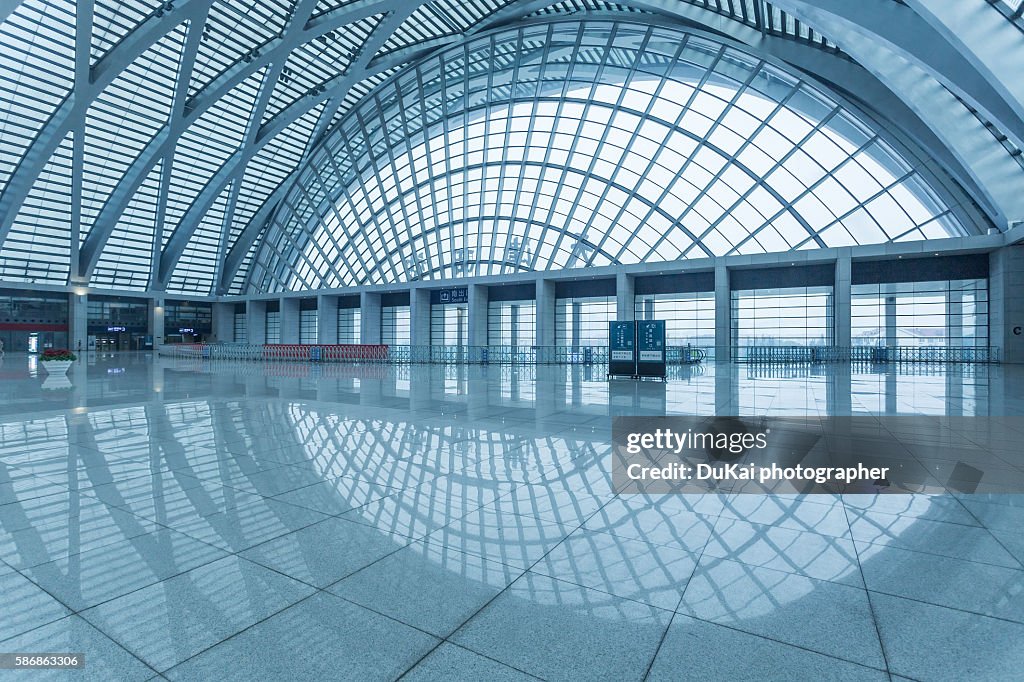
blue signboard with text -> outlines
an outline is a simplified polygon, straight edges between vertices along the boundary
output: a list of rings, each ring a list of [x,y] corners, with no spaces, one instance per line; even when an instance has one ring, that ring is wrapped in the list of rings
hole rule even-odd
[[[609,361],[608,374],[618,376],[634,376],[636,372],[636,323],[632,321],[611,321],[609,325]]]
[[[643,377],[653,377],[666,378],[666,329],[664,320],[645,320],[636,322],[637,375]]]

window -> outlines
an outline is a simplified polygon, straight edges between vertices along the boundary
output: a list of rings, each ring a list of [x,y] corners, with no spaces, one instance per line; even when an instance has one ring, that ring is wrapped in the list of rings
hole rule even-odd
[[[818,286],[772,289],[741,290],[732,292],[732,332],[733,344],[741,349],[750,346],[827,346],[832,344],[832,303],[833,291],[831,286]]]
[[[430,342],[432,346],[462,346],[468,344],[468,304],[432,304],[431,309],[431,327]]]
[[[389,345],[410,345],[411,337],[410,308],[407,304],[403,306],[385,306],[381,308],[381,331],[382,343]]]
[[[357,344],[361,342],[361,310],[358,308],[339,308],[337,311],[337,338],[339,344]]]
[[[534,300],[520,300],[516,301],[493,301],[488,303],[488,345],[518,346],[516,347],[532,346],[536,344],[536,304]]]
[[[316,309],[300,310],[299,344],[316,344],[318,337],[318,312]]]
[[[614,320],[616,315],[616,299],[612,297],[563,298],[556,301],[556,346],[606,346],[608,341],[609,322]]]
[[[670,293],[639,295],[635,297],[635,319],[640,320],[666,320],[666,343],[671,346],[682,346],[689,344],[700,347],[713,347],[715,340],[715,305],[713,292],[676,294]]]
[[[246,313],[234,313],[234,317],[233,338],[235,343],[248,343],[247,328],[247,317]]]
[[[268,344],[281,344],[281,327],[280,329],[281,316],[279,311],[266,313],[265,342]]]
[[[986,279],[854,285],[851,291],[851,333],[853,346],[902,346],[909,347],[942,346],[958,347],[987,346],[989,334],[988,305],[988,288]]]

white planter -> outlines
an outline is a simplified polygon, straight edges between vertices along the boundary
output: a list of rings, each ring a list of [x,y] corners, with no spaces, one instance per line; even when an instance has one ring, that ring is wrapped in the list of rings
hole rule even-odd
[[[48,361],[40,361],[40,365],[50,374],[66,374],[73,361],[67,360],[50,360]]]

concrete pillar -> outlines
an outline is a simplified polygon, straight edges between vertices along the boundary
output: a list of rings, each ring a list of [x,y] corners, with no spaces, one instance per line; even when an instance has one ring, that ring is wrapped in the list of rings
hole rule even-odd
[[[299,335],[300,323],[300,299],[296,298],[282,298],[280,301],[280,335],[282,344],[298,344],[300,341]]]
[[[555,324],[555,307],[556,303],[555,292],[555,282],[539,278],[536,283],[536,342],[538,346],[554,346],[556,341]]]
[[[164,343],[165,331],[165,300],[161,298],[150,299],[148,310],[148,333],[153,337],[154,351]]]
[[[261,345],[266,343],[266,328],[267,302],[263,300],[250,300],[247,304],[246,320],[248,343],[251,344]]]
[[[381,295],[377,293],[362,292],[360,296],[360,342],[364,344],[381,344]]]
[[[990,273],[989,288],[989,303],[990,345],[998,349],[999,356],[1002,362],[1015,364],[1024,363],[1024,280],[1024,244],[1004,247],[989,254]]]
[[[339,297],[331,295],[318,295],[317,340],[319,344],[336,344],[339,342],[338,337],[338,305]]]
[[[431,315],[430,292],[427,288],[417,287],[410,290],[410,346],[430,346],[430,329]]]
[[[731,348],[733,343],[731,319],[732,315],[731,304],[731,294],[728,270],[725,265],[715,265],[715,353],[716,361],[729,361],[731,357]]]
[[[834,328],[833,345],[847,354],[852,344],[851,272],[851,259],[847,254],[838,258],[835,265],[835,275],[833,297],[834,306],[833,311],[833,322]]]
[[[216,342],[234,342],[234,303],[217,302],[212,304],[212,322],[213,340]]]
[[[616,302],[617,306],[616,315],[616,319],[620,321],[627,321],[635,319],[635,276],[624,273],[618,273],[616,279]]]
[[[468,346],[486,346],[488,342],[488,312],[489,292],[487,286],[474,284],[468,287]]]
[[[88,317],[88,295],[71,293],[69,297],[68,319],[69,329],[68,339],[69,349],[75,352],[88,350],[88,335],[87,331]]]

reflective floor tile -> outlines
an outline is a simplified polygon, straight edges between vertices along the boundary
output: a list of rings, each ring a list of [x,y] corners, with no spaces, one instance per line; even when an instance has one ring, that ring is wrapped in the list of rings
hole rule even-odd
[[[81,612],[82,616],[156,670],[165,670],[312,594],[314,589],[280,574],[234,556],[229,556]]]
[[[967,510],[984,526],[990,529],[1011,532],[1018,532],[1024,535],[1024,494],[1015,496],[1016,499],[1004,499],[997,503],[989,502],[982,499],[975,499],[975,496],[965,496],[959,500]]]
[[[385,532],[339,518],[330,518],[326,520],[266,542],[242,552],[243,557],[318,587],[325,587],[391,553],[400,549],[410,541],[406,537]]]
[[[885,670],[873,669],[827,656],[802,648],[677,614],[674,619],[652,665],[648,679],[652,681],[701,680],[828,680],[856,682],[875,680],[885,682],[889,678]]]
[[[838,497],[823,495],[808,495],[803,498],[771,495],[751,494],[738,494],[730,497],[720,515],[760,524],[770,524],[779,527],[837,537],[849,537],[849,525],[843,504]]]
[[[370,503],[400,492],[398,488],[391,488],[373,484],[368,481],[344,477],[332,480],[324,481],[276,496],[275,499],[330,515],[340,515]]]
[[[893,673],[918,679],[951,680],[1003,680],[1018,679],[1024,666],[1024,625],[999,619],[986,617],[896,597],[872,593],[871,598],[890,669]]]
[[[673,614],[660,609],[540,575],[528,573],[520,578],[451,637],[454,643],[539,677],[550,680],[606,679],[611,680],[642,679]]]
[[[225,556],[225,552],[170,529],[160,528],[153,532],[117,542],[92,550],[33,567],[24,571],[26,576],[74,610],[79,611],[160,581]]]
[[[403,682],[434,682],[440,680],[486,680],[490,682],[523,682],[540,679],[528,674],[445,641],[402,677]]]
[[[156,672],[76,614],[67,617],[1,642],[0,647],[6,652],[85,653],[85,666],[79,670],[38,670],[31,673],[32,682],[39,680],[84,680],[90,682],[109,682],[113,680],[128,682],[148,680],[155,676]],[[10,679],[17,680],[28,679],[21,671],[14,673],[7,672]]]
[[[327,588],[333,593],[440,637],[446,637],[520,575],[522,570],[438,545],[416,542],[374,563]]]
[[[680,613],[806,648],[814,651],[871,667],[885,668],[866,592],[862,589],[775,570],[755,567],[728,560],[703,557],[687,588],[679,608]]]
[[[690,501],[681,497],[669,496],[649,500],[646,496],[631,497],[623,496],[610,502],[585,522],[584,527],[590,530],[606,532],[619,536],[657,544],[672,546],[692,552],[700,552],[710,536],[717,518],[697,512],[690,508]]]
[[[4,564],[0,564],[0,620],[0,642],[14,636],[69,615],[70,611],[42,589]]]
[[[1024,623],[1024,569],[1015,569],[874,545],[859,546],[862,569],[869,590],[905,597],[934,604],[998,617]]]
[[[167,520],[175,529],[192,537],[231,552],[239,552],[259,544],[317,523],[330,517],[315,511],[268,498],[262,498],[221,512],[201,517],[185,517],[180,520]]]
[[[439,545],[474,554],[525,570],[531,566],[572,532],[572,527],[542,520],[538,518],[499,511],[488,505],[471,511],[448,525],[426,536],[424,540],[431,544]]]
[[[327,679],[362,681],[395,679],[440,642],[436,638],[329,594],[320,592],[263,621],[164,673],[169,680],[234,680],[245,681],[260,679],[320,682]]]
[[[668,610],[675,609],[696,566],[698,555],[669,545],[657,545],[610,534],[582,529],[574,533],[553,549],[534,566],[531,571]]]
[[[775,569],[822,580],[828,580],[863,588],[853,540],[764,524],[757,524],[724,516],[718,520],[711,538],[704,549],[705,556],[729,559],[749,565]]]

